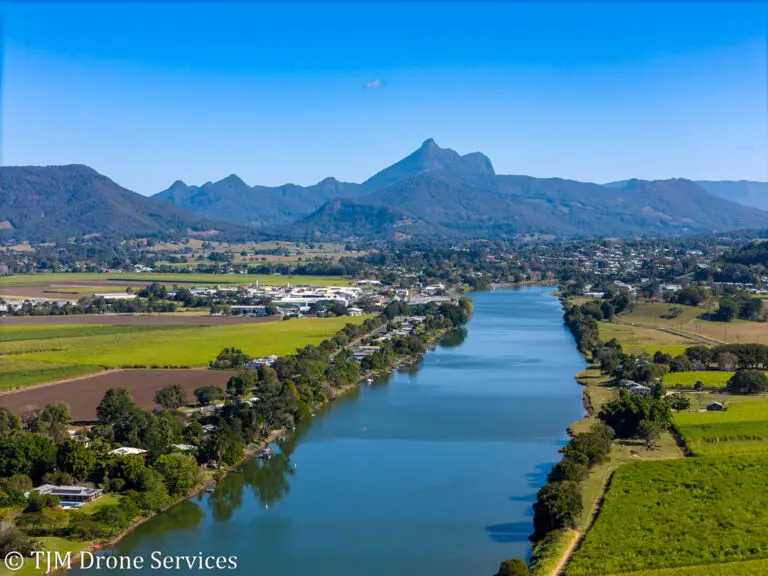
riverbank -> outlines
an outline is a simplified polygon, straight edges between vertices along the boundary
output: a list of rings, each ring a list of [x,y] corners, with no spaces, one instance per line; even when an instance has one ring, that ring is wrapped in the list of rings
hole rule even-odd
[[[658,450],[647,450],[642,440],[631,440],[617,439],[613,441],[607,460],[590,468],[587,477],[580,484],[583,506],[575,528],[555,530],[547,534],[545,538],[535,544],[531,558],[530,567],[532,576],[562,576],[572,555],[578,550],[584,537],[597,520],[603,499],[610,485],[611,478],[620,466],[632,461],[677,459],[685,456],[670,431],[665,431],[658,440]],[[567,429],[570,437],[587,432],[599,421],[597,415],[603,405],[618,398],[619,392],[611,377],[602,374],[598,364],[593,364],[575,375],[576,382],[583,387],[583,397],[584,417],[572,423]]]

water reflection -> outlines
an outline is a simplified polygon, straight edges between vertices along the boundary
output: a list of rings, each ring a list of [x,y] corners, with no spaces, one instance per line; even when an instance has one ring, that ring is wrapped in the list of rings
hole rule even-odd
[[[214,520],[218,522],[224,522],[230,519],[235,511],[242,506],[245,489],[249,488],[261,505],[268,506],[277,503],[290,493],[290,478],[296,474],[296,467],[291,461],[291,456],[300,440],[309,430],[311,423],[302,424],[279,445],[279,451],[267,459],[250,458],[241,466],[221,481],[211,495],[209,500]]]
[[[445,348],[455,348],[461,346],[467,338],[468,332],[467,327],[461,327],[447,333],[439,342],[440,347]]]

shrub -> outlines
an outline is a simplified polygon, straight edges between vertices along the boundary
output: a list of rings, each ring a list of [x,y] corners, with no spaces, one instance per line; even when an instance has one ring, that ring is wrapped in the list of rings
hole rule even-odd
[[[523,559],[516,558],[502,561],[496,576],[529,576],[530,574],[529,568]]]
[[[726,386],[728,391],[732,393],[743,394],[754,394],[766,391],[768,388],[768,377],[762,372],[751,370],[738,370],[728,382]]]
[[[582,513],[583,506],[581,493],[577,482],[563,481],[545,485],[537,494],[537,501],[534,505],[534,539],[541,537],[550,531],[562,528],[571,528],[576,526],[578,516]]]

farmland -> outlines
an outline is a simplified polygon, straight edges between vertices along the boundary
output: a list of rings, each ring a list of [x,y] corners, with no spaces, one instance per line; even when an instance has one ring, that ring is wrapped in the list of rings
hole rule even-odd
[[[695,340],[675,334],[647,327],[607,322],[599,322],[599,329],[600,339],[605,341],[616,338],[628,351],[652,346],[657,349],[662,346],[675,345],[683,348],[697,344]]]
[[[727,410],[720,412],[681,412],[675,416],[675,426],[693,455],[722,455],[763,453],[768,452],[768,399],[761,397],[754,398],[734,397],[734,402],[726,402]]]
[[[334,334],[348,323],[361,324],[366,316],[320,319],[300,319],[278,322],[243,324],[228,326],[194,327],[179,327],[172,330],[131,331],[124,333],[29,341],[25,342],[25,351],[36,351],[23,354],[22,358],[75,365],[94,365],[112,368],[129,366],[166,367],[204,366],[213,359],[222,348],[232,346],[240,348],[252,356],[285,355],[309,344],[316,344]]]
[[[205,285],[242,285],[251,284],[257,281],[261,284],[283,285],[287,283],[296,284],[335,285],[348,285],[350,281],[340,276],[319,276],[247,274],[215,274],[193,273],[163,274],[153,273],[41,273],[0,277],[0,288],[13,288],[31,286],[46,286],[66,285],[86,287],[104,285],[116,285],[121,286],[125,283],[138,283],[145,285],[154,282]]]
[[[348,323],[361,323],[367,317],[339,317],[324,319],[301,319],[279,322],[256,322],[245,319],[238,324],[205,326],[189,325],[61,325],[39,326],[0,326],[0,382],[0,389],[20,387],[93,373],[105,368],[134,367],[175,367],[204,366],[217,355],[222,348],[229,346],[239,347],[252,356],[285,355],[309,344],[317,344],[335,333]]]
[[[0,358],[0,390],[2,390],[65,379],[101,371],[100,367],[86,364],[77,365],[48,362],[6,356]]]
[[[734,372],[722,371],[716,371],[696,371],[669,373],[663,376],[663,381],[666,387],[672,387],[693,388],[697,382],[702,382],[705,389],[719,389],[724,388],[729,379],[733,376]]]
[[[195,369],[169,370],[140,370],[113,370],[89,377],[47,386],[32,387],[8,394],[0,394],[0,405],[18,413],[34,408],[41,408],[53,402],[65,402],[70,405],[70,411],[75,421],[90,421],[96,419],[96,409],[108,388],[119,387],[128,388],[137,404],[144,408],[151,408],[155,406],[153,398],[156,391],[165,386],[178,383],[188,394],[188,399],[192,401],[192,391],[197,388],[210,385],[224,386],[232,373],[225,371],[199,370]]]
[[[707,457],[626,464],[617,470],[598,518],[569,564],[566,572],[568,576],[581,576],[758,559],[768,557],[768,494],[765,490],[765,477],[768,472],[768,456],[742,456],[738,457]]]
[[[759,560],[738,562],[732,562],[675,568],[655,570],[645,570],[636,572],[622,573],[625,576],[755,576],[768,574],[768,560],[763,559]]]
[[[679,330],[692,335],[707,338],[717,342],[730,343],[743,343],[747,342],[768,343],[768,323],[742,320],[736,319],[730,322],[720,322],[707,319],[706,315],[712,312],[712,308],[699,307],[647,302],[635,303],[629,312],[622,313],[619,317],[621,322],[639,324],[649,328],[663,328]],[[679,310],[679,314],[673,316],[670,312],[673,308]]]

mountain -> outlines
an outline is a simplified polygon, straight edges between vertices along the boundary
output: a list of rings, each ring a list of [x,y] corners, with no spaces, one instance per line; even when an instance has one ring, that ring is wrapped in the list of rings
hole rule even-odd
[[[522,176],[495,176],[492,180],[468,178],[446,170],[417,175],[396,183],[367,197],[367,202],[395,207],[427,223],[449,229],[466,236],[506,236],[536,232],[572,236],[619,236],[653,234],[660,235],[761,227],[768,223],[768,213],[752,210],[714,196],[695,183],[687,180],[646,181],[632,180],[622,188],[609,188],[596,184],[554,178],[545,179]]]
[[[177,237],[193,235],[218,235],[237,232],[236,227],[229,223],[211,221],[156,199],[146,197],[126,189],[87,166],[78,165],[39,167],[0,167],[0,231],[4,239],[13,238],[34,241],[49,241],[93,234],[117,238],[151,237]]]
[[[472,153],[462,156],[450,149],[440,148],[431,137],[423,143],[420,148],[405,158],[377,173],[362,184],[363,190],[369,193],[386,187],[397,182],[425,173],[443,171],[450,171],[457,175],[465,177],[478,177],[491,176],[495,174],[491,161],[481,153]]]
[[[764,210],[768,210],[768,182],[763,182],[740,180],[742,181],[694,181],[700,186],[712,195],[743,205]],[[612,188],[623,188],[630,180],[623,180],[604,184],[604,186]]]
[[[314,185],[305,187],[289,184],[277,187],[256,186],[250,187],[241,179],[233,174],[219,181],[206,183],[201,186],[189,186],[180,181],[176,181],[167,189],[153,196],[156,200],[161,200],[204,217],[222,220],[238,224],[246,224],[260,227],[285,224],[310,214],[332,198],[357,195],[360,185],[341,182],[333,178],[327,178]]]
[[[330,241],[338,241],[350,238],[384,239],[388,238],[403,239],[416,235],[420,237],[436,235],[441,232],[445,236],[450,235],[450,231],[442,230],[414,218],[395,208],[374,205],[354,199],[337,198],[326,203],[311,215],[293,224],[270,229],[275,236],[306,240],[323,239]]]
[[[710,193],[716,196],[741,204],[763,210],[768,210],[768,182],[761,182],[740,180],[742,181],[697,181],[697,183]]]
[[[278,187],[249,186],[236,176],[197,187],[177,182],[156,197],[202,216],[258,226],[263,232],[272,235],[337,238],[345,236],[387,237],[444,235],[462,237],[503,237],[537,232],[566,236],[611,236],[662,235],[725,231],[741,228],[760,228],[768,226],[768,212],[748,208],[723,197],[724,193],[689,180],[677,179],[652,181],[630,180],[603,185],[556,178],[536,178],[525,176],[497,175],[490,160],[479,152],[461,155],[453,150],[441,148],[433,139],[428,139],[414,152],[359,184],[341,182],[328,178],[312,186],[303,187],[290,184]]]

